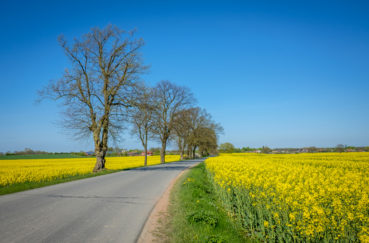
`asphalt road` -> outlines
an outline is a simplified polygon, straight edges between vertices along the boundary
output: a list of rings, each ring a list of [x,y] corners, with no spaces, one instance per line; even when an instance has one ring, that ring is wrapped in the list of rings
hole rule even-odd
[[[193,160],[141,168],[59,184],[42,188],[6,195],[0,197],[0,242],[132,242],[136,241],[150,212],[171,181],[183,170],[203,160]]]

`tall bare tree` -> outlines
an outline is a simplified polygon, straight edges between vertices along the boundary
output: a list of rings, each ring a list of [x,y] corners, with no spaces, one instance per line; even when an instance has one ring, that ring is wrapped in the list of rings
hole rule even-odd
[[[193,109],[189,108],[190,109],[184,109],[177,112],[174,119],[174,131],[175,137],[180,154],[180,159],[183,160],[184,158],[184,153],[186,148],[188,144],[188,140],[192,131],[192,123],[191,118],[192,118],[191,114]]]
[[[143,44],[143,40],[134,38],[134,32],[128,32],[121,30],[116,27],[110,25],[103,29],[94,28],[88,33],[84,35],[79,39],[75,39],[71,45],[62,36],[58,38],[60,43],[71,63],[71,67],[65,70],[64,76],[59,81],[51,81],[49,85],[40,92],[41,96],[63,101],[66,117],[65,122],[65,126],[74,130],[76,135],[81,136],[92,136],[94,143],[96,158],[96,163],[93,170],[95,172],[99,171],[105,168],[105,157],[108,147],[108,138],[116,135],[118,130],[122,128],[122,119],[124,115],[124,108],[130,105],[131,99],[131,90],[138,79],[138,76],[146,67],[142,64],[139,51]]]
[[[176,113],[180,110],[184,109],[194,103],[194,99],[192,94],[188,88],[184,87],[178,86],[168,81],[161,81],[154,87],[155,107],[153,114],[153,126],[152,130],[154,135],[160,140],[161,144],[161,152],[160,150],[161,163],[165,163],[166,147],[169,139],[173,132],[175,122],[174,122]]]
[[[141,142],[144,149],[144,166],[147,166],[147,158],[148,142],[148,138],[152,128],[153,124],[152,117],[154,109],[153,103],[153,92],[151,88],[141,85],[137,91],[138,94],[133,106],[131,118],[131,122],[133,126],[132,129],[132,133],[138,136]]]
[[[223,128],[218,124],[213,121],[210,114],[204,109],[198,107],[190,109],[190,132],[188,138],[186,139],[187,143],[187,151],[189,157],[195,158],[196,149],[200,147],[200,152],[204,155],[207,153],[215,151],[217,146],[217,138],[218,134],[222,132]]]
[[[219,124],[213,124],[209,127],[202,127],[198,129],[201,130],[197,133],[200,135],[197,141],[197,142],[201,156],[207,156],[210,154],[216,154],[217,150],[218,134],[223,130],[222,127],[221,128]]]

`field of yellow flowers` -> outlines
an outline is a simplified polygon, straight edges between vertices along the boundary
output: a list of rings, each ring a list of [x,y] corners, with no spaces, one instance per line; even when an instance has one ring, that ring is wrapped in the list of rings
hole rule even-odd
[[[89,174],[93,169],[96,159],[92,157],[90,158],[78,158],[56,159],[32,159],[10,160],[0,160],[0,188],[6,186],[23,183],[32,182],[46,182],[73,176]],[[106,168],[112,170],[119,170],[143,166],[144,160],[143,156],[137,156],[133,157],[107,157]],[[148,156],[148,165],[160,164],[160,156]],[[166,162],[179,161],[179,155],[166,155]]]
[[[266,154],[225,154],[206,160],[206,167],[218,193],[228,211],[245,230],[250,237],[269,241],[334,241],[349,242],[353,241],[369,242],[369,153],[325,153],[280,155]]]

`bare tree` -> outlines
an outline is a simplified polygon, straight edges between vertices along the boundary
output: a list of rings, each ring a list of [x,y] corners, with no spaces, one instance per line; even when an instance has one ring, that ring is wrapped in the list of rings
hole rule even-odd
[[[190,136],[192,127],[191,115],[192,109],[190,108],[188,109],[184,109],[177,112],[174,119],[174,130],[175,138],[180,154],[180,159],[183,160],[184,158],[184,153],[186,148],[188,144],[188,140]]]
[[[188,88],[184,87],[178,86],[168,81],[161,81],[154,88],[155,105],[155,109],[153,113],[153,126],[152,130],[155,136],[160,140],[161,144],[161,152],[160,150],[161,163],[165,163],[166,147],[169,139],[173,132],[174,126],[174,120],[176,113],[180,110],[184,109],[195,102],[192,94]]]
[[[96,172],[105,168],[105,157],[108,147],[108,137],[115,137],[117,133],[122,127],[122,119],[125,113],[124,108],[130,105],[131,100],[130,95],[139,75],[146,67],[142,65],[139,51],[143,44],[143,40],[134,38],[134,32],[126,32],[110,25],[103,29],[94,28],[88,33],[84,35],[79,39],[75,39],[72,44],[67,43],[63,36],[59,37],[59,43],[64,50],[71,63],[70,69],[66,69],[63,77],[57,81],[51,81],[49,85],[40,92],[41,97],[51,98],[57,100],[62,100],[65,107],[65,126],[74,130],[76,135],[81,136],[92,135],[94,143],[96,158],[96,163],[93,171]]]
[[[134,104],[131,118],[131,122],[133,126],[132,133],[137,135],[141,142],[144,149],[145,158],[144,159],[144,166],[147,166],[147,158],[148,138],[153,124],[152,120],[152,116],[154,108],[153,103],[153,91],[149,88],[142,85],[138,90],[138,95],[135,104]]]
[[[202,127],[199,132],[201,136],[199,137],[198,141],[199,151],[202,157],[207,156],[210,154],[216,154],[218,137],[217,130],[215,127]]]
[[[180,151],[181,159],[183,158],[184,152],[187,148],[187,157],[191,157],[194,158],[197,147],[203,157],[211,153],[216,153],[218,134],[222,132],[223,128],[212,120],[210,114],[205,111],[207,110],[197,107],[193,107],[187,109],[181,110],[176,113],[174,121],[174,132],[179,150]]]
[[[189,136],[186,141],[187,141],[188,156],[194,158],[195,158],[196,149],[199,148],[203,155],[211,151],[215,151],[217,146],[217,138],[218,134],[222,132],[223,128],[218,124],[213,121],[210,114],[204,109],[198,107],[190,109],[190,119],[191,123],[190,128],[190,132]]]

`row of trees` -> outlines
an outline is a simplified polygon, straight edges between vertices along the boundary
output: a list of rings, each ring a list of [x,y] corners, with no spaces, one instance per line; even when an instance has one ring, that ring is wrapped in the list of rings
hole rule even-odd
[[[142,144],[145,154],[145,167],[147,164],[147,156],[148,140],[152,138],[160,141],[161,145],[160,153],[161,163],[165,163],[165,156],[167,144],[171,140],[176,141],[180,154],[182,160],[186,154],[190,159],[195,157],[196,148],[203,155],[207,155],[212,152],[215,152],[217,148],[217,136],[222,130],[221,126],[213,121],[210,115],[203,109],[194,106],[195,102],[192,94],[188,88],[184,87],[178,86],[168,81],[162,81],[152,88],[141,84],[135,97],[135,102],[131,107],[129,112],[130,116],[130,120],[133,126],[132,133],[137,135]]]
[[[40,93],[40,98],[49,98],[62,101],[65,108],[63,125],[68,129],[72,129],[79,138],[88,136],[93,138],[96,158],[96,163],[93,171],[99,171],[105,168],[105,158],[108,148],[108,141],[119,137],[128,121],[133,125],[133,132],[138,135],[146,153],[149,139],[153,138],[161,142],[161,163],[165,163],[165,156],[167,144],[171,140],[176,140],[183,159],[185,152],[190,157],[194,157],[197,148],[204,155],[217,149],[217,134],[223,129],[213,121],[205,110],[194,106],[195,102],[192,94],[188,88],[179,86],[167,81],[161,81],[154,87],[149,87],[140,80],[140,75],[146,71],[147,67],[142,62],[140,50],[143,45],[143,40],[134,37],[134,32],[127,32],[110,25],[103,29],[95,28],[70,44],[61,36],[58,41],[71,63],[71,67],[65,70],[63,77],[56,81],[51,81]],[[145,155],[145,166],[148,159]]]

